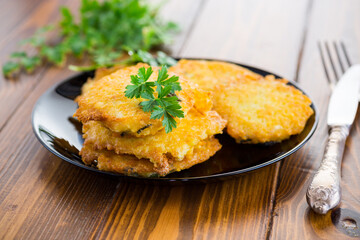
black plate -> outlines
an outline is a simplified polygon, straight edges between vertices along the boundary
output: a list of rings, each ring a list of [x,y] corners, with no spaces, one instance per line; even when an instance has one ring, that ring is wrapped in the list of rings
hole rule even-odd
[[[226,134],[219,135],[217,136],[223,146],[221,150],[215,154],[212,158],[187,170],[170,174],[162,178],[150,178],[130,177],[119,174],[101,171],[93,167],[85,165],[82,161],[78,153],[82,146],[83,142],[81,131],[81,124],[75,119],[71,117],[77,108],[77,104],[72,100],[80,94],[81,87],[88,77],[92,77],[94,72],[85,72],[64,81],[57,85],[52,87],[43,94],[37,102],[33,110],[32,117],[32,122],[34,133],[42,144],[52,153],[66,161],[80,167],[96,172],[135,181],[141,180],[148,183],[191,182],[206,182],[220,180],[267,166],[280,160],[288,156],[296,151],[304,145],[310,138],[316,129],[318,121],[318,115],[314,105],[310,105],[315,112],[308,121],[302,133],[292,136],[291,138],[280,143],[260,144],[251,145],[247,144],[236,144],[234,140]],[[262,75],[273,74],[262,70],[241,64],[237,64]],[[294,83],[288,83],[294,86],[299,89]]]

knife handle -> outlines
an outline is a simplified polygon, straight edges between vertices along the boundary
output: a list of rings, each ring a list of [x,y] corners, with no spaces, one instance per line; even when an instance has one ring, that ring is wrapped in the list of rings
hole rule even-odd
[[[341,176],[341,163],[345,146],[346,139],[349,133],[350,125],[340,125],[338,126],[330,126],[330,131],[328,140],[322,161],[318,170],[315,174],[307,190],[306,198],[309,205],[316,213],[325,214],[339,204],[341,196],[340,180]]]

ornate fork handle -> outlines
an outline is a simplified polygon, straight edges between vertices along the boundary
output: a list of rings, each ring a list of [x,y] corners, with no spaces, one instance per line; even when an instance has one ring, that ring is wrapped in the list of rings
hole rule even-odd
[[[307,202],[316,213],[325,214],[331,209],[335,207],[339,204],[341,196],[340,180],[341,176],[340,170],[346,139],[349,133],[351,125],[342,125],[340,126],[330,126],[330,133],[322,161],[320,167],[314,176],[306,194]]]

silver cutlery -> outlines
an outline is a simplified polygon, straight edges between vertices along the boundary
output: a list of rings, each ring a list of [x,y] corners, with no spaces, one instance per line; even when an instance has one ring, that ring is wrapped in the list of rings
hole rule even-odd
[[[325,214],[331,209],[335,207],[340,203],[341,195],[340,178],[341,180],[341,164],[346,140],[357,111],[360,80],[360,65],[355,65],[351,66],[344,44],[333,43],[333,54],[331,54],[330,48],[328,43],[321,44],[319,41],[319,48],[322,62],[324,66],[326,77],[328,78],[332,92],[328,108],[327,122],[329,129],[329,135],[322,161],[318,170],[315,174],[307,190],[306,198],[309,205],[316,213]],[[337,69],[340,69],[343,75],[336,84],[336,79],[339,79],[339,75]],[[330,70],[332,67],[334,78],[330,78]],[[349,67],[345,73],[345,61]],[[335,62],[332,55],[336,55],[337,61]],[[326,67],[326,63],[330,63],[331,68]],[[337,68],[335,64],[337,62],[339,64]]]

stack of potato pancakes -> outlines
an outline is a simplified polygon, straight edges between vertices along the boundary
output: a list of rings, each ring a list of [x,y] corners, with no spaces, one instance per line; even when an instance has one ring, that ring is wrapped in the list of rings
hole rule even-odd
[[[310,99],[300,91],[283,79],[275,79],[272,75],[264,77],[242,67],[232,64],[218,61],[192,60],[180,60],[176,65],[170,68],[168,74],[179,76],[179,81],[183,90],[175,92],[186,117],[180,119],[176,118],[177,128],[166,135],[161,119],[150,119],[150,112],[144,112],[139,104],[143,99],[130,99],[125,97],[125,87],[130,84],[130,75],[136,75],[141,67],[150,67],[145,64],[127,67],[118,67],[110,69],[98,69],[94,79],[89,79],[82,89],[82,93],[76,100],[79,107],[74,115],[83,123],[84,144],[80,153],[85,164],[94,165],[101,170],[121,173],[126,175],[147,177],[156,176],[164,176],[172,172],[189,168],[194,165],[205,161],[215,154],[222,146],[213,135],[222,133],[225,126],[227,131],[238,143],[259,144],[271,142],[279,142],[303,131],[308,119],[313,113]],[[154,73],[150,76],[150,81],[156,81],[159,68],[153,67]]]
[[[80,106],[74,115],[83,123],[83,136],[85,140],[83,147],[80,153],[84,162],[89,165],[96,165],[99,170],[117,172],[127,175],[148,177],[153,176],[163,176],[169,173],[182,170],[207,160],[222,147],[214,135],[222,132],[226,123],[216,111],[212,110],[212,104],[211,93],[199,89],[197,85],[179,76],[179,80],[182,90],[176,92],[185,118],[177,119],[177,128],[166,134],[161,119],[150,119],[150,112],[144,112],[139,104],[143,99],[130,99],[125,96],[125,89],[131,80],[130,75],[137,75],[139,67],[150,67],[144,64],[123,68],[107,75],[99,72],[103,76],[90,80],[83,86],[82,93],[76,100]],[[153,67],[154,72],[148,81],[156,81],[159,68]],[[170,76],[175,75],[169,71]]]

